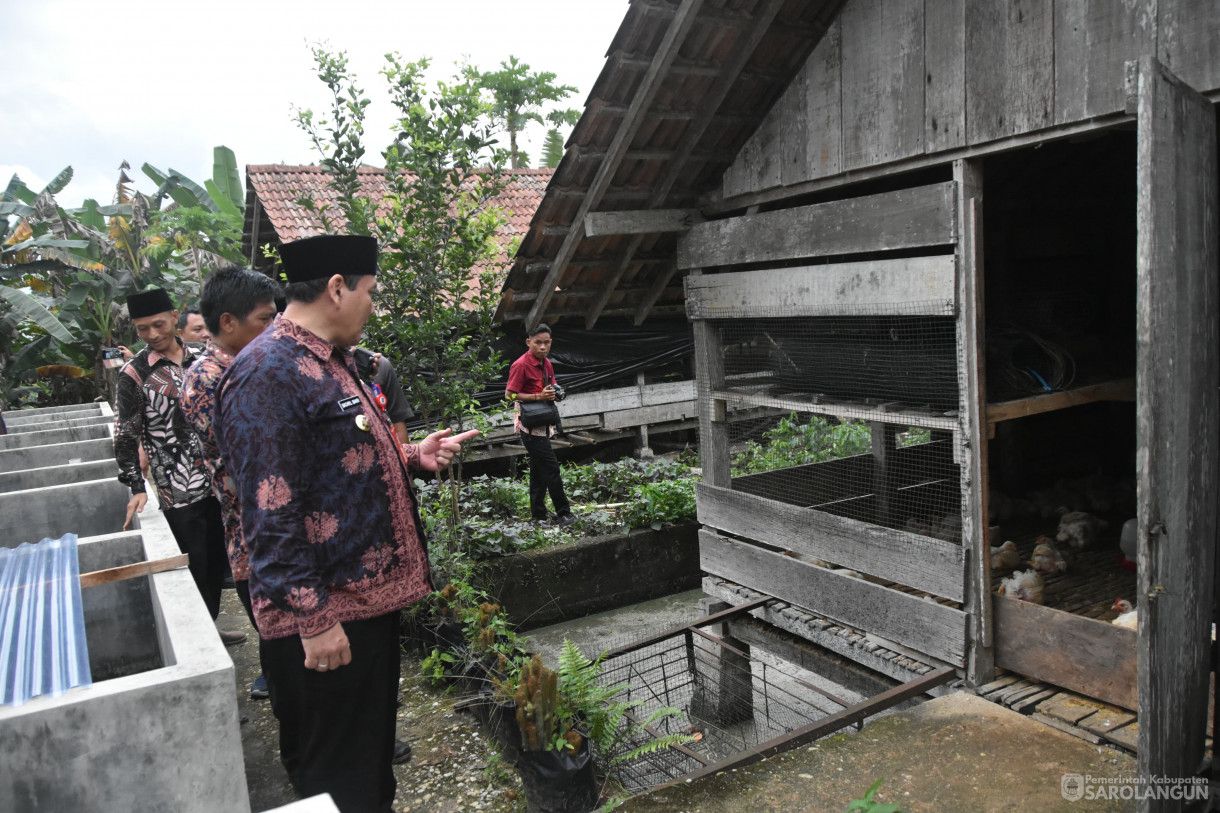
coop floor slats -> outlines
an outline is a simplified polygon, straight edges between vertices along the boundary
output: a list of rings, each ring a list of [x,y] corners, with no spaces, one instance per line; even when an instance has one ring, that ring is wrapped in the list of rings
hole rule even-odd
[[[1112,522],[1111,527],[1091,548],[1076,552],[1065,544],[1051,542],[1069,557],[1067,571],[1044,576],[1044,606],[1106,622],[1112,621],[1120,613],[1112,607],[1116,599],[1125,598],[1134,604],[1137,591],[1136,574],[1123,568],[1119,562],[1121,552],[1117,545],[1116,523]],[[1049,524],[1037,527],[1014,528],[1001,539],[992,539],[996,547],[1003,541],[1011,540],[1016,544],[1021,564],[1010,570],[992,570],[991,575],[991,589],[995,593],[1003,579],[1015,571],[1027,570],[1038,538],[1043,534],[1053,540],[1056,526]]]

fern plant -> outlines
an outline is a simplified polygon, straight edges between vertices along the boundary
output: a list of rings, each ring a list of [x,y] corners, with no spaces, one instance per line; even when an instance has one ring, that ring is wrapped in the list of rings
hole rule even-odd
[[[558,685],[560,701],[558,716],[569,727],[584,727],[598,755],[608,767],[695,740],[691,735],[676,733],[653,737],[646,728],[661,719],[682,714],[678,709],[670,707],[657,708],[640,721],[630,716],[630,710],[640,705],[642,701],[625,701],[616,699],[625,690],[619,686],[606,686],[599,682],[603,654],[591,661],[570,639],[565,639],[559,660]],[[634,748],[624,750],[624,745],[646,736],[648,741]]]

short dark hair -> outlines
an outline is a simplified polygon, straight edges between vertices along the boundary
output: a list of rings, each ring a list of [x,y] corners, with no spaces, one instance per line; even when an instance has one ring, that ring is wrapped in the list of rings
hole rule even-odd
[[[186,328],[190,314],[201,314],[200,308],[196,306],[192,305],[182,309],[179,313],[177,324],[178,331]],[[211,330],[210,324],[208,329]]]
[[[284,288],[284,294],[288,303],[299,302],[306,304],[314,302],[326,288],[330,278],[326,277],[288,284]],[[355,290],[360,281],[365,275],[350,275],[344,274],[343,278],[345,286],[350,290]]]
[[[552,332],[549,326],[545,323],[539,323],[537,326],[527,331],[527,339],[531,339],[535,336],[544,333],[551,334]]]
[[[259,304],[274,300],[278,289],[276,283],[266,275],[246,268],[230,266],[218,270],[209,275],[203,285],[200,303],[200,310],[209,331],[214,335],[219,335],[221,316],[228,312],[243,322]]]

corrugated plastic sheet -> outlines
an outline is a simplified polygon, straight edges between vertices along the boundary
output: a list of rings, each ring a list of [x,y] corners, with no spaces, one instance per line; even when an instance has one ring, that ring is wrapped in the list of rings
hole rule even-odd
[[[44,539],[37,544],[24,543],[15,548],[0,548],[0,704],[17,706],[38,695],[56,696],[71,688],[88,686],[92,683],[85,632],[77,550],[77,535],[68,534],[58,539]]]

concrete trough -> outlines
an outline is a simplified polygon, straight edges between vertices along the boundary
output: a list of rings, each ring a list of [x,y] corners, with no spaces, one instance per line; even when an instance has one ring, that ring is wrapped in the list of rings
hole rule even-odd
[[[130,489],[113,478],[0,493],[0,545],[11,548],[26,542],[34,543],[44,538],[57,538],[67,533],[75,533],[79,538],[115,533],[121,530],[125,519],[126,507],[131,495]]]
[[[93,461],[8,472],[0,472],[0,494],[4,493],[97,480],[117,478],[118,466],[112,457]]]
[[[67,405],[39,408],[12,410],[4,413],[4,419],[7,425],[11,421],[27,421],[36,417],[40,420],[47,420],[47,416],[54,416],[69,413],[98,413],[111,410],[110,404],[103,402],[95,402],[93,403]]]
[[[104,460],[114,460],[114,441],[108,436],[101,439],[57,443],[41,446],[33,446],[0,451],[0,472],[16,472],[47,467]]]
[[[56,420],[22,424],[17,426],[7,426],[9,435],[14,435],[58,429],[64,429],[98,425],[106,425],[111,424],[115,421],[114,416],[94,414],[88,414]]]
[[[249,813],[232,661],[221,643],[187,569],[182,569],[84,589],[82,595],[94,685],[67,691],[59,697],[36,697],[18,707],[0,707],[0,752],[5,755],[4,779],[0,781],[0,810],[15,813],[56,810],[90,811],[179,811],[183,813]],[[146,509],[137,532],[107,534],[79,539],[80,572],[177,555],[177,547],[161,512]]]
[[[93,440],[110,437],[110,421],[86,426],[58,428],[39,431],[12,433],[0,437],[0,452],[16,449],[88,440]]]

